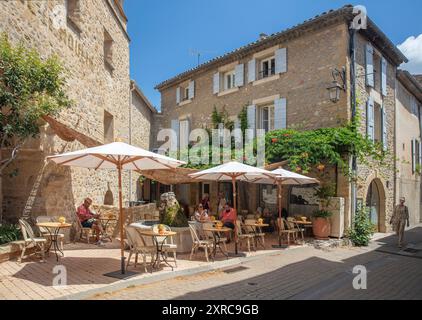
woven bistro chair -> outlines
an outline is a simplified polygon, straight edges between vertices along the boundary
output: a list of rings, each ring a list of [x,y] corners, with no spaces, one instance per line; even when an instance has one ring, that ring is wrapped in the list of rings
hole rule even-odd
[[[136,268],[138,260],[138,255],[141,254],[143,259],[143,264],[145,272],[147,272],[146,263],[146,256],[149,255],[151,256],[151,264],[154,260],[154,256],[157,254],[156,250],[156,246],[152,245],[146,245],[144,239],[138,233],[135,227],[130,226],[126,226],[125,231],[126,229],[126,235],[127,239],[126,240],[128,244],[129,248],[129,255],[126,268],[129,266],[131,258],[134,253],[135,257],[135,262],[134,267]],[[151,270],[152,273],[152,267]]]
[[[241,247],[242,242],[246,242],[247,244],[248,252],[251,252],[251,243],[255,252],[255,250],[256,250],[254,238],[255,238],[255,235],[254,234],[246,233],[242,230],[244,230],[244,226],[240,220],[236,220],[237,239],[239,246],[239,250]]]
[[[256,223],[256,220],[254,219],[246,219],[245,222],[245,226],[246,229],[249,233],[254,234],[255,238],[260,238],[263,246],[264,244],[265,246],[265,233],[263,232],[261,232],[260,233],[261,229],[255,226],[246,226],[248,223],[252,224]]]
[[[194,254],[196,254],[197,250],[201,248],[204,249],[205,255],[207,262],[209,262],[209,254],[212,250],[213,245],[213,241],[209,240],[201,240],[198,235],[197,230],[195,223],[193,223],[189,222],[189,227],[192,239],[192,248],[190,256],[190,260],[192,260],[193,253]]]
[[[277,221],[277,223],[279,231],[279,236],[280,238],[284,236],[287,238],[288,245],[290,245],[290,236],[292,236],[295,241],[296,239],[297,232],[298,231],[289,229],[289,228],[285,219],[283,218],[278,218]]]
[[[35,235],[32,228],[29,224],[29,223],[22,219],[19,219],[19,224],[21,228],[22,233],[24,240],[24,242],[21,254],[18,262],[22,262],[22,260],[25,256],[26,249],[35,248],[35,254],[40,253],[41,257],[41,262],[44,262],[45,256],[45,248],[47,240],[46,238],[35,237]]]
[[[173,244],[173,237],[157,236],[156,239],[159,244],[160,248],[162,245],[162,249],[165,253],[167,257],[167,253],[172,253],[174,262],[176,267],[177,267],[177,244]],[[153,232],[158,233],[158,224],[156,224],[152,226]],[[172,231],[170,227],[166,225],[164,225],[165,232],[166,231]]]

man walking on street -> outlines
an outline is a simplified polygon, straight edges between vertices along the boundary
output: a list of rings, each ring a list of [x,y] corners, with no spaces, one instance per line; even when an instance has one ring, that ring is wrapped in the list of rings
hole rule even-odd
[[[410,226],[409,219],[409,214],[408,207],[404,205],[405,201],[405,197],[401,197],[400,200],[400,204],[395,206],[394,212],[389,224],[393,224],[393,228],[396,232],[398,237],[398,245],[400,249],[403,245],[403,241],[406,224],[408,228]]]

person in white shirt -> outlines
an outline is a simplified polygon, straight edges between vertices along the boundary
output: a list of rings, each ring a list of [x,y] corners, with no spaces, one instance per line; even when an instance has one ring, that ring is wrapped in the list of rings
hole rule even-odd
[[[204,209],[202,204],[199,204],[197,208],[197,210],[195,210],[195,220],[199,222],[201,222],[208,221],[209,219],[208,213],[206,209]]]

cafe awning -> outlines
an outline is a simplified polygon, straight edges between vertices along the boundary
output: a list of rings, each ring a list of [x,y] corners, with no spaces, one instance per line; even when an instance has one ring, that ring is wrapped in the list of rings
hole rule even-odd
[[[101,145],[102,143],[81,133],[76,130],[71,128],[67,125],[49,116],[43,116],[42,118],[49,124],[51,128],[61,139],[65,141],[72,142],[76,140],[86,147],[95,147]]]

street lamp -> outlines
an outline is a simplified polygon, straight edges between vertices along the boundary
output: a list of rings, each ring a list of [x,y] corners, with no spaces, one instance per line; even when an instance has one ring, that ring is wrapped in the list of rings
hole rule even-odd
[[[333,81],[332,82],[327,88],[328,92],[329,90],[329,95],[330,99],[333,103],[337,103],[340,99],[340,92],[342,91],[346,91],[345,74],[345,68],[343,67],[341,71],[336,68],[332,70]],[[338,79],[339,79],[340,77],[341,83],[340,83]]]

